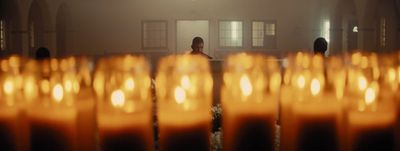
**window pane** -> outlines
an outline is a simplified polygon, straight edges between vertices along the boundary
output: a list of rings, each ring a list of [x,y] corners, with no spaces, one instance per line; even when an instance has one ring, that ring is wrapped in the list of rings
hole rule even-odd
[[[142,39],[143,41],[143,48],[166,48],[167,46],[167,22],[165,21],[147,21],[143,23],[143,29],[142,27],[143,33]]]
[[[221,47],[242,47],[242,40],[243,36],[242,29],[243,31],[242,22],[240,21],[221,21],[219,24],[219,42]]]
[[[267,23],[269,24],[265,24],[266,30],[266,35],[269,36],[275,36],[275,30],[276,32],[275,25],[274,23]]]
[[[252,46],[255,47],[262,47],[264,46],[262,41],[264,40],[264,22],[258,21],[254,21],[252,24]]]

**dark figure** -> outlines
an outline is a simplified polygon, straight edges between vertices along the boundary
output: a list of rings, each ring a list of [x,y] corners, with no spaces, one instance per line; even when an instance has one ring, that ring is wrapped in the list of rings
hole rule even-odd
[[[211,59],[213,58],[207,55],[208,54],[203,53],[204,43],[203,39],[200,37],[195,37],[192,42],[191,49],[192,47],[192,50],[190,54],[201,55],[209,59]]]
[[[327,51],[328,45],[327,41],[324,38],[320,37],[318,38],[314,41],[314,54],[322,54],[320,55],[324,56],[326,51]]]
[[[50,53],[48,49],[44,47],[39,47],[41,48],[38,48],[35,55],[35,59],[38,60],[42,60],[49,59],[50,57]]]

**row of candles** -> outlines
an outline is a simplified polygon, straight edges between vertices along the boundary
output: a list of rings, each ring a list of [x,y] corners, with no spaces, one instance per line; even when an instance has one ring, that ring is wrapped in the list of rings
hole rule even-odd
[[[98,59],[95,71],[91,70],[91,62],[81,57],[72,57],[39,61],[30,60],[15,56],[1,59],[0,92],[0,151],[92,151],[155,150],[153,122],[154,118],[153,113],[156,112],[159,149],[163,151],[176,150],[210,150],[210,144],[212,92],[213,80],[210,71],[209,61],[205,58],[195,55],[174,55],[163,58],[160,62],[156,78],[156,82],[152,84],[149,65],[146,59],[140,56],[125,55]],[[286,151],[305,150],[400,150],[400,95],[398,87],[400,83],[400,68],[397,55],[354,52],[349,57],[335,56],[327,58],[302,52],[288,55],[284,70],[276,58],[259,54],[250,54],[242,53],[229,56],[224,62],[223,85],[221,92],[223,141],[223,149],[228,151],[237,150],[275,150],[275,124],[279,119],[280,131],[280,150]],[[153,103],[151,89],[155,86],[157,101]]]

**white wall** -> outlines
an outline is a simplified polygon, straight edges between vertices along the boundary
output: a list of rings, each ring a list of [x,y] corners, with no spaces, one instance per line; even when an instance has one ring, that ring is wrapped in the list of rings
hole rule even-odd
[[[393,16],[394,7],[383,9],[377,9],[376,6],[385,8],[392,0],[300,0],[191,0],[117,0],[113,1],[107,0],[34,0],[40,4],[48,15],[47,19],[49,23],[46,27],[45,42],[41,44],[50,48],[56,56],[57,44],[57,18],[59,11],[64,11],[65,23],[65,48],[66,52],[57,54],[71,54],[102,55],[120,53],[141,53],[153,58],[176,52],[176,20],[208,20],[210,24],[210,55],[216,58],[222,58],[232,52],[247,50],[251,50],[251,20],[277,20],[277,49],[259,51],[282,55],[289,51],[303,49],[312,50],[312,41],[320,35],[321,21],[328,18],[331,22],[331,38],[330,49],[337,52],[343,50],[343,33],[344,29],[343,22],[356,18],[359,24],[358,47],[364,49],[377,49],[377,32],[376,21],[380,14],[386,14],[389,18],[392,25],[396,23],[398,29],[399,16]],[[141,24],[142,20],[168,20],[168,50],[142,50],[141,41]],[[240,20],[244,22],[244,35],[243,48],[237,49],[223,49],[218,47],[218,24],[219,20]],[[24,54],[28,54],[27,40],[29,11],[32,0],[9,0],[18,2],[20,14],[22,42]],[[399,36],[393,34],[389,37],[390,47],[385,49],[399,49]],[[342,7],[347,5],[351,7],[344,11]],[[390,26],[393,30],[396,26]],[[59,9],[61,5],[64,9]]]

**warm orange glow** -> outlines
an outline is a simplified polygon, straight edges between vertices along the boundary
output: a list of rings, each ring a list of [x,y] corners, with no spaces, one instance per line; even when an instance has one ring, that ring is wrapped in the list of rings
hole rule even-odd
[[[53,99],[58,103],[62,101],[64,95],[63,88],[61,84],[58,84],[54,86],[52,92]]]
[[[186,93],[184,89],[180,87],[176,87],[174,91],[174,93],[175,101],[179,104],[181,104],[185,102],[186,97]]]
[[[73,84],[71,80],[65,80],[64,83],[64,87],[66,92],[72,92],[73,88]]]
[[[389,82],[396,82],[396,73],[395,69],[391,68],[388,70],[388,78]]]
[[[4,83],[3,87],[5,94],[9,95],[13,94],[14,90],[14,85],[12,81],[10,80],[6,80]]]
[[[80,85],[78,81],[76,79],[73,83],[73,89],[74,93],[79,93],[80,87]]]
[[[397,69],[397,75],[398,77],[397,78],[400,85],[400,65]]]
[[[305,77],[302,75],[300,75],[297,80],[297,84],[298,88],[303,89],[305,88],[305,82],[306,84]]]
[[[124,106],[125,102],[125,96],[123,91],[121,90],[116,90],[112,92],[111,97],[111,102],[114,107],[119,107],[119,108]]]
[[[369,105],[375,102],[376,97],[376,93],[374,89],[372,88],[368,88],[365,93],[365,102],[368,106]]]
[[[135,87],[135,83],[133,79],[134,78],[130,78],[126,79],[124,84],[126,89],[129,91],[133,91]]]
[[[282,77],[281,77],[280,73],[275,73],[271,75],[270,84],[270,88],[271,92],[275,92],[274,93],[279,91],[281,84]]]
[[[26,81],[24,83],[24,91],[23,91],[26,98],[30,99],[38,97],[37,96],[37,91],[35,83],[33,78],[26,78]]]
[[[48,80],[43,80],[42,82],[41,80],[40,87],[43,93],[47,94],[50,93],[50,84]]]
[[[320,93],[321,89],[321,85],[319,80],[317,79],[313,79],[311,82],[311,88],[310,86],[311,92],[311,94],[314,96],[318,95]]]
[[[251,95],[253,90],[253,88],[249,78],[247,75],[243,75],[240,79],[240,88],[242,92],[243,95],[246,96],[246,97]]]
[[[189,77],[186,75],[182,77],[181,82],[181,86],[185,89],[189,89],[190,87],[191,86]]]
[[[364,90],[367,88],[367,81],[365,77],[363,76],[359,76],[357,80],[358,80],[358,86],[359,90],[363,91]]]

